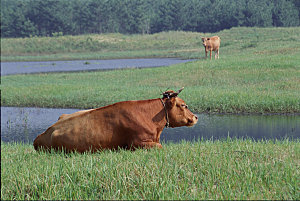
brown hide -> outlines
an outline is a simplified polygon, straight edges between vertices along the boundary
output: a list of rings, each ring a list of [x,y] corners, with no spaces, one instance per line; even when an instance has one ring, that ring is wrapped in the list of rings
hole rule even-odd
[[[70,114],[63,114],[57,119],[60,120],[68,118],[79,115],[80,114],[82,114],[89,111],[94,110],[92,109],[88,110],[83,110]]]
[[[166,111],[167,110],[170,127],[188,126],[192,126],[197,123],[198,119],[187,107],[183,100],[177,97],[164,98],[162,99],[156,99],[137,101],[128,101],[120,102],[107,106],[95,109],[80,111],[69,115],[65,115],[59,119],[56,123],[49,127],[45,132],[41,134],[35,139],[33,144],[35,149],[39,150],[40,148],[48,150],[52,148],[56,150],[64,149],[66,152],[73,151],[84,152],[89,150],[93,152],[97,150],[106,149],[112,149],[123,148],[132,149],[141,147],[144,148],[150,148],[152,147],[163,148],[159,142],[161,133],[166,124]],[[166,110],[165,111],[162,101],[165,103]]]
[[[205,48],[205,55],[207,59],[207,52],[210,51],[210,61],[212,58],[212,51],[216,52],[215,53],[215,59],[218,58],[219,60],[219,53],[220,41],[221,41],[219,37],[218,36],[215,36],[211,37],[203,37],[202,39],[203,45]]]

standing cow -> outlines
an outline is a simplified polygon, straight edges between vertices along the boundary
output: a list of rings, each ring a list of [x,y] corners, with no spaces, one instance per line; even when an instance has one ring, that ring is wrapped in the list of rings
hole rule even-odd
[[[127,149],[144,148],[149,148],[153,147],[162,148],[160,141],[160,136],[165,126],[166,127],[192,126],[197,123],[198,119],[188,108],[184,101],[177,96],[183,88],[176,92],[171,90],[163,93],[163,98],[135,101],[128,101],[120,102],[100,108],[82,111],[67,115],[62,115],[56,123],[51,126],[43,133],[38,136],[34,141],[33,145],[36,150],[44,149],[49,150],[52,148],[56,150],[64,150],[68,152],[74,151],[81,152],[90,151],[94,152],[98,150],[123,148]]]
[[[215,59],[218,58],[219,60],[219,54],[220,40],[221,42],[220,37],[216,36],[212,36],[214,37],[202,37],[203,46],[205,47],[205,55],[207,59],[207,52],[210,51],[210,61],[212,58],[212,51],[216,52],[215,53]]]

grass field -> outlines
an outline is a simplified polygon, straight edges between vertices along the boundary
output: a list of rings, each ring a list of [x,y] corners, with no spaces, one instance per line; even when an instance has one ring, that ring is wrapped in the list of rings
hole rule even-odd
[[[120,58],[157,57],[197,57],[197,54],[200,49],[200,43],[201,39],[199,33],[185,32],[166,32],[150,35],[131,35],[113,34],[91,35],[71,36],[49,37],[41,37],[10,39],[5,38],[1,40],[1,56],[2,61],[55,60],[102,59]]]
[[[27,199],[73,199],[78,200],[89,199],[96,200],[111,199],[115,200],[122,199],[152,199],[183,200],[206,199],[224,199],[228,200],[239,199],[296,200],[300,199],[299,171],[300,157],[300,148],[299,141],[263,141],[255,142],[247,139],[241,140],[228,139],[224,141],[213,141],[183,142],[179,144],[163,144],[164,148],[160,150],[155,149],[149,150],[139,150],[132,152],[122,150],[118,151],[105,151],[94,154],[75,154],[66,155],[59,153],[37,153],[29,144],[1,143],[1,199],[7,200],[14,199],[20,200]]]
[[[150,57],[166,57],[199,58],[197,61],[160,68],[67,73],[51,73],[28,75],[17,75],[1,76],[1,106],[16,106],[94,108],[125,100],[159,98],[161,91],[169,87],[173,89],[185,88],[180,95],[194,112],[223,113],[300,113],[300,28],[245,28],[241,27],[210,34],[186,32],[168,32],[149,35],[129,35],[113,34],[57,37],[45,38],[1,39],[1,61],[8,61],[127,58]],[[202,199],[268,199],[300,200],[299,178],[300,150],[299,140],[261,141],[227,139],[222,141],[183,142],[178,144],[163,144],[163,150],[105,151],[93,154],[36,153],[31,144],[7,143],[1,142],[1,200],[43,199],[74,199],[79,200],[94,199],[152,199],[181,200]],[[221,39],[220,59],[215,61],[204,60],[204,49],[200,43],[201,36],[219,35]]]
[[[1,38],[1,61],[16,61],[51,60],[98,59],[152,57],[171,57],[194,58],[202,58],[204,55],[204,49],[202,45],[201,37],[208,36],[217,35],[221,37],[221,48],[220,52],[221,58],[228,55],[235,55],[236,59],[241,55],[281,55],[299,55],[300,33],[300,27],[280,28],[250,28],[241,27],[214,33],[203,33],[178,31],[174,32],[165,32],[149,35],[133,35],[111,34],[71,36],[47,37],[19,38]]]
[[[174,90],[184,86],[185,88],[181,95],[193,111],[197,112],[220,113],[300,113],[300,27],[296,28],[235,28],[212,34],[221,36],[221,41],[220,59],[211,61],[203,59],[204,53],[203,47],[194,51],[193,48],[200,47],[196,40],[202,35],[198,33],[172,32],[151,35],[127,36],[112,34],[97,37],[115,37],[133,44],[130,50],[134,52],[141,48],[140,52],[141,56],[147,56],[149,50],[158,51],[166,51],[174,46],[174,51],[183,51],[191,57],[202,55],[200,59],[194,62],[153,69],[134,69],[107,71],[70,73],[52,73],[46,74],[2,76],[1,90],[2,92],[1,105],[6,106],[64,107],[77,108],[94,108],[120,101],[156,98],[160,97],[161,91],[169,87]],[[3,39],[3,46],[12,46],[14,42],[16,47],[15,54],[21,54],[21,45],[11,39]],[[28,39],[16,39],[16,41],[23,42],[27,40],[38,41],[42,44],[46,41],[51,41],[55,38],[32,38]],[[153,38],[157,38],[161,46],[156,50]],[[109,46],[107,52],[99,55],[118,51]],[[122,57],[123,52],[122,47],[116,57]],[[73,36],[78,39],[92,36]],[[172,54],[159,54],[159,56],[172,56]],[[57,39],[64,40],[65,36]],[[2,48],[3,52],[8,51]],[[129,54],[128,57],[135,56]]]
[[[174,90],[184,86],[185,90],[180,95],[187,103],[193,111],[199,112],[244,113],[295,113],[300,112],[300,69],[296,67],[297,62],[291,63],[276,67],[277,61],[285,58],[272,57],[272,61],[264,62],[265,57],[258,57],[247,60],[247,66],[242,66],[232,58],[227,58],[216,62],[200,61],[177,65],[166,68],[121,70],[101,72],[69,73],[3,76],[1,86],[2,94],[1,105],[13,106],[55,107],[74,108],[94,108],[120,101],[156,98],[160,97],[160,90],[164,90],[168,87]]]

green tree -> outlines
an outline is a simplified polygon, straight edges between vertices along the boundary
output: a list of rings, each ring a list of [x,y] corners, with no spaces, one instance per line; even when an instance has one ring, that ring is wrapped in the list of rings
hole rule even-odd
[[[33,35],[46,36],[51,36],[55,33],[60,32],[73,35],[92,33],[98,33],[115,32],[128,34],[141,33],[153,33],[172,30],[179,30],[205,32],[214,32],[237,26],[258,26],[262,27],[275,26],[299,26],[300,22],[300,0],[1,0],[1,37],[24,37]]]
[[[182,13],[183,25],[183,30],[188,31],[208,32],[212,31],[212,29],[214,26],[216,18],[212,18],[213,16],[213,9],[208,9],[209,7],[214,8],[211,6],[211,1],[209,0],[192,0],[186,2],[183,7]]]
[[[220,1],[216,1],[214,4],[214,15],[216,19],[215,22],[214,27],[214,31],[225,29],[242,25],[243,24],[243,20],[245,16],[243,12],[243,8],[245,8],[246,4],[244,0],[238,0],[240,1],[232,0],[222,0]]]
[[[298,18],[294,16],[299,16],[299,11],[293,2],[288,0],[274,0],[274,7],[272,11],[273,26],[281,26],[285,27],[290,26],[298,26],[299,24],[299,17]],[[300,2],[299,5],[300,7]]]
[[[299,18],[297,19],[300,19],[300,0],[293,0],[293,2],[296,8],[297,9],[299,14],[298,13]]]
[[[93,32],[94,22],[93,24],[95,16],[93,16],[89,5],[90,1],[84,0],[82,1],[75,1],[73,7],[73,19],[75,22],[75,33],[78,34],[84,34]]]
[[[63,32],[68,29],[70,28],[66,22],[65,19],[69,12],[68,11],[63,1],[55,0],[48,1],[46,0],[31,0],[29,3],[31,9],[30,10],[27,14],[27,16],[30,20],[32,22],[35,24],[38,30],[39,35],[41,35],[46,36],[46,35],[50,36],[55,32]]]
[[[272,7],[269,1],[267,0],[247,0],[245,9],[243,12],[243,13],[245,17],[244,23],[241,25],[246,26],[254,26],[265,27],[272,26]]]
[[[157,0],[152,2],[155,3],[155,8],[157,13],[153,19],[151,26],[151,30],[154,32],[166,31],[173,30],[182,30],[182,26],[183,24],[181,16],[182,12],[183,2],[185,1],[177,0],[172,0],[174,1],[166,0]]]
[[[6,37],[24,37],[32,35],[35,35],[37,31],[35,26],[33,22],[25,16],[25,13],[27,9],[26,2],[21,2],[21,1],[14,5],[9,3],[8,1],[4,1],[2,2],[1,3],[1,8],[5,7],[5,9],[1,9],[1,36]]]
[[[89,23],[91,27],[91,33],[102,33],[107,32],[107,17],[109,14],[107,8],[107,0],[103,0],[101,1],[97,0],[93,0],[89,3],[88,8],[89,10],[91,15],[90,20],[90,24],[88,21],[88,25]]]

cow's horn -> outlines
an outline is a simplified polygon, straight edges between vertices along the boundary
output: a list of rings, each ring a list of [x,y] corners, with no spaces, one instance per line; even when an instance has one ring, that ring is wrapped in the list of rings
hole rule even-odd
[[[178,90],[178,91],[174,93],[170,93],[169,96],[170,97],[176,97],[184,88],[183,86],[182,88]]]
[[[178,90],[177,94],[179,94],[184,88],[183,86],[182,88]]]

